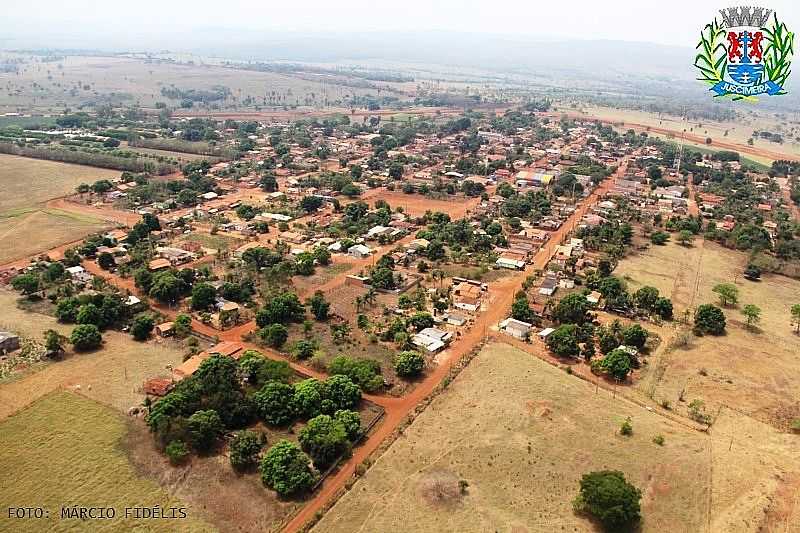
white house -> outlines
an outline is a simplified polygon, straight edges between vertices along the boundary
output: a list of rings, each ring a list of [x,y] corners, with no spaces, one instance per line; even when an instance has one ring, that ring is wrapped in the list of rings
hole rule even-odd
[[[511,318],[507,318],[499,324],[501,330],[513,337],[523,340],[526,340],[532,328],[532,324]]]
[[[350,247],[347,251],[350,256],[357,258],[364,258],[369,257],[372,252],[370,248],[362,244],[357,244]]]

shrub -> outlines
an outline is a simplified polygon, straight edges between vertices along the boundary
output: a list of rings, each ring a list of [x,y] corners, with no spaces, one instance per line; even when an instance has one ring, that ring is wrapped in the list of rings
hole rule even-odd
[[[288,338],[288,329],[282,324],[274,323],[266,326],[259,331],[259,335],[266,344],[274,348],[279,348],[283,346]]]
[[[652,440],[653,442],[654,443],[662,447],[665,443],[665,438],[661,434],[654,436]]]
[[[342,375],[333,375],[323,382],[321,411],[325,413],[332,413],[338,410],[347,409],[351,409],[357,406],[361,399],[361,390],[349,377]]]
[[[631,422],[631,417],[627,417],[625,421],[621,425],[620,430],[620,434],[624,436],[631,436],[633,433],[633,428]]]
[[[625,351],[621,349],[614,349],[601,360],[601,366],[607,373],[616,379],[621,381],[625,380],[632,369],[630,355]]]
[[[317,479],[309,464],[309,458],[294,444],[286,440],[282,440],[273,446],[262,458],[260,464],[260,471],[262,483],[266,486],[274,490],[281,496],[292,496],[308,491]]]
[[[154,327],[154,321],[152,315],[140,315],[134,319],[133,323],[130,330],[134,339],[138,341],[143,341],[147,339]]]
[[[331,361],[328,366],[328,372],[332,375],[340,374],[348,377],[363,390],[370,392],[378,391],[383,385],[383,379],[380,369],[380,365],[377,361],[369,359],[357,359],[346,356],[338,356]]]
[[[640,507],[641,491],[626,481],[623,473],[619,471],[597,471],[584,475],[580,482],[580,492],[573,504],[576,510],[580,512],[586,512],[598,519],[607,531],[620,531],[628,529],[640,520]]]
[[[186,444],[180,440],[173,440],[165,447],[165,452],[171,464],[174,466],[182,464],[189,454],[189,450]]]
[[[347,434],[347,438],[352,442],[356,442],[362,433],[361,420],[359,413],[351,410],[337,410],[334,415],[334,419],[342,424]]]

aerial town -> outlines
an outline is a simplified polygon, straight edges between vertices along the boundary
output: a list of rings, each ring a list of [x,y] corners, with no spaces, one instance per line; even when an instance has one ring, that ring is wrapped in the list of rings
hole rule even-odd
[[[800,521],[800,410],[797,355],[800,330],[800,121],[795,114],[766,111],[713,116],[634,110],[568,94],[524,92],[510,80],[461,90],[382,71],[344,71],[327,66],[189,61],[132,54],[74,56],[16,50],[0,52],[0,79],[11,101],[50,90],[50,100],[0,105],[0,352],[0,464],[6,474],[0,531],[93,530],[339,532],[362,531],[792,531]],[[137,103],[113,103],[94,69],[128,81],[150,68],[160,76],[202,72],[215,86],[177,77]],[[261,101],[223,83],[264,75],[304,83],[323,77],[324,99],[307,87],[267,92]],[[100,81],[57,81],[73,69]],[[91,104],[69,105],[69,98],[96,98]]]

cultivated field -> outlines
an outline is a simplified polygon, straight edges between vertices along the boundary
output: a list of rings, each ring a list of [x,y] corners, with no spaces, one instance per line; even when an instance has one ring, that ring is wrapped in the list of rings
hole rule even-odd
[[[120,445],[127,431],[127,422],[122,414],[74,393],[59,391],[45,396],[12,417],[0,422],[0,468],[3,474],[0,484],[0,502],[5,510],[8,506],[42,507],[49,512],[49,518],[25,520],[9,519],[6,511],[0,517],[0,530],[19,532],[60,531],[176,531],[212,531],[195,509],[172,497],[154,482],[137,475]],[[187,508],[187,518],[180,520],[143,520],[125,519],[125,507],[174,508]],[[117,514],[115,520],[99,520],[61,519],[61,508],[74,506],[114,508]]]
[[[693,338],[686,347],[669,348],[670,340],[666,341],[644,370],[639,386],[642,391],[659,400],[666,399],[678,406],[681,394],[687,403],[697,398],[705,401],[710,413],[715,414],[722,405],[735,409],[785,430],[792,418],[800,418],[800,385],[792,378],[800,369],[797,357],[800,340],[792,331],[789,311],[792,304],[800,302],[800,281],[776,275],[765,275],[761,282],[746,281],[741,274],[748,258],[745,254],[723,248],[717,244],[696,239],[695,246],[687,248],[671,243],[664,246],[655,246],[621,261],[614,274],[627,278],[631,291],[642,285],[652,285],[674,301],[676,317],[682,317],[684,310],[705,303],[718,303],[718,297],[711,290],[718,283],[735,282],[740,294],[740,305],[736,308],[724,308],[728,326],[726,336]],[[752,303],[762,308],[762,319],[757,331],[747,329],[740,307]]]
[[[123,413],[132,406],[141,404],[145,396],[138,391],[145,379],[159,375],[168,375],[167,365],[179,365],[183,359],[183,353],[172,344],[140,343],[135,341],[128,335],[117,332],[105,332],[106,348],[87,354],[68,354],[64,360],[45,364],[18,377],[9,382],[0,384],[0,421],[46,394],[59,388],[80,388],[81,393],[114,408]],[[23,311],[16,306],[16,294],[0,289],[0,329],[7,329],[40,341],[44,330],[52,328],[67,336],[73,327],[60,324],[52,317]]]
[[[573,513],[571,506],[581,474],[592,470],[619,469],[643,491],[644,531],[702,532],[707,521],[709,500],[710,439],[704,434],[640,408],[572,376],[506,344],[489,344],[433,403],[419,417],[319,523],[313,531],[324,532],[380,531],[385,532],[491,531],[518,532],[594,530],[588,520]],[[628,438],[618,435],[620,423],[631,415],[635,434]],[[667,442],[662,448],[651,441],[659,433]],[[469,483],[464,495],[459,491],[459,480]]]

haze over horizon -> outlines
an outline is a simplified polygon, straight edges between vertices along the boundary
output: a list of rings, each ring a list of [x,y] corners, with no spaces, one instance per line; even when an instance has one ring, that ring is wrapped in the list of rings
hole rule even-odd
[[[52,47],[105,49],[110,48],[153,50],[165,47],[182,51],[195,51],[218,40],[223,34],[227,40],[238,35],[252,44],[263,31],[265,42],[277,36],[296,33],[334,35],[344,39],[350,34],[422,33],[435,32],[476,34],[527,40],[606,40],[651,43],[693,49],[701,28],[718,14],[718,10],[736,2],[675,0],[667,5],[626,0],[612,3],[599,3],[581,0],[548,4],[521,4],[512,0],[490,2],[446,0],[433,3],[419,0],[409,0],[400,7],[377,6],[367,0],[349,0],[334,3],[317,0],[269,5],[239,0],[230,0],[223,5],[209,0],[164,2],[141,0],[135,8],[93,0],[76,0],[66,3],[56,0],[42,0],[33,11],[30,4],[18,3],[5,7],[0,26],[0,48]],[[773,0],[762,5],[776,11],[791,28],[800,24],[800,8],[791,0]]]

